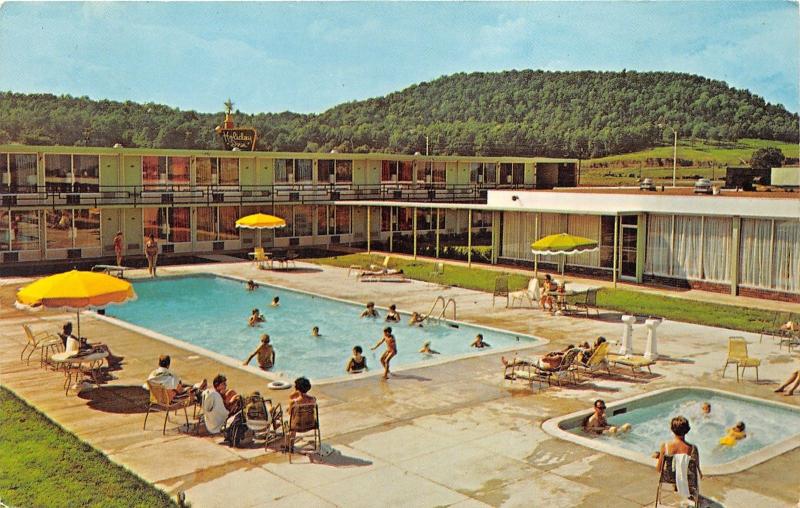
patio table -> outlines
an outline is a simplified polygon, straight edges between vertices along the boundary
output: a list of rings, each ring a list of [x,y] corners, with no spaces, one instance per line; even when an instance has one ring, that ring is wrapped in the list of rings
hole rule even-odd
[[[100,351],[82,355],[76,355],[72,352],[64,352],[56,353],[50,356],[51,362],[57,367],[65,366],[65,376],[69,376],[71,382],[71,376],[70,367],[77,367],[84,373],[84,365],[88,368],[88,373],[95,385],[99,385],[99,371],[103,362],[108,356],[107,351]]]

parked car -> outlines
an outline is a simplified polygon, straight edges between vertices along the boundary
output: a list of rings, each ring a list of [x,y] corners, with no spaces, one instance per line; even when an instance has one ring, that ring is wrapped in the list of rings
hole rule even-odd
[[[706,178],[699,178],[695,183],[693,192],[697,194],[713,194],[713,189],[712,184],[710,180]]]
[[[640,183],[640,190],[655,191],[656,187],[653,182],[651,178],[644,178]]]

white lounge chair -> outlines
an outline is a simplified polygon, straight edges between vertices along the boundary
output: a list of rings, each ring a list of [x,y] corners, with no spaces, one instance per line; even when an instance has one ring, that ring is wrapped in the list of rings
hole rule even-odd
[[[513,307],[519,302],[520,306],[527,300],[531,307],[535,307],[534,302],[537,302],[541,296],[537,278],[531,278],[528,285],[527,289],[516,291],[510,293],[511,303],[511,307]]]

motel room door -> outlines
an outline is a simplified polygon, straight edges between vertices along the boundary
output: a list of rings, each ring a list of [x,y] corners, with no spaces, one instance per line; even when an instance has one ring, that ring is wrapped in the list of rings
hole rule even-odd
[[[619,239],[619,257],[620,275],[622,279],[629,280],[636,280],[636,274],[637,245],[638,231],[638,215],[620,216],[621,227]]]

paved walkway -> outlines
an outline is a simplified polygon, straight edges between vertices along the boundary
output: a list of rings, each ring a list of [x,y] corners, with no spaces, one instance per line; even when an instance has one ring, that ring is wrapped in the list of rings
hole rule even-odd
[[[762,359],[761,383],[719,378],[730,331],[666,321],[660,328],[660,352],[671,359],[659,362],[652,377],[635,380],[619,375],[596,378],[579,386],[540,390],[502,380],[499,355],[491,352],[435,366],[399,371],[386,382],[374,375],[315,386],[312,393],[319,398],[323,441],[336,450],[329,457],[301,458],[289,465],[287,455],[255,449],[232,449],[219,444],[220,438],[195,438],[177,433],[178,419],[170,423],[164,437],[156,414],[142,431],[146,393],[139,388],[161,353],[171,354],[175,371],[192,381],[224,371],[237,391],[265,390],[266,380],[253,370],[235,367],[85,315],[81,322],[82,334],[108,342],[116,354],[125,356],[124,369],[113,373],[117,379],[84,394],[64,396],[62,375],[18,361],[23,342],[20,324],[31,321],[36,329],[52,328],[75,315],[52,312],[26,313],[12,308],[13,293],[23,280],[6,281],[0,292],[0,382],[50,417],[147,480],[172,493],[184,490],[193,507],[318,506],[615,506],[644,506],[654,501],[656,480],[654,469],[545,435],[540,426],[546,419],[590,406],[597,397],[610,401],[669,386],[698,384],[800,405],[800,398],[773,395],[774,383],[797,367],[796,359],[770,342],[748,334],[752,354]],[[211,271],[360,301],[373,300],[384,306],[394,302],[402,310],[421,310],[440,293],[457,300],[460,320],[537,335],[554,342],[534,349],[544,351],[597,336],[618,337],[622,329],[617,315],[604,312],[600,319],[553,317],[535,310],[495,308],[485,293],[418,282],[362,284],[346,275],[347,270],[298,264],[301,269],[281,272],[258,271],[249,262],[163,268],[161,275]],[[702,492],[717,504],[730,507],[795,506],[800,495],[796,481],[787,480],[786,471],[795,471],[800,459],[800,448],[738,474],[704,479]],[[635,349],[643,350],[644,332],[639,326],[635,334]],[[286,405],[287,392],[269,392],[274,399]]]

